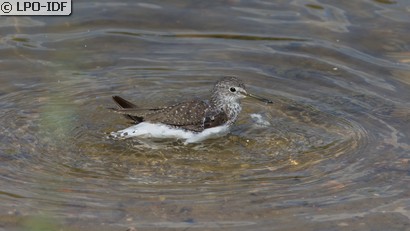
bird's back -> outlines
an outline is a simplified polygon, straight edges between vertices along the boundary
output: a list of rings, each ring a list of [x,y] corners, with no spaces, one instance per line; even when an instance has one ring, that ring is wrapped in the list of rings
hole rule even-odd
[[[113,96],[113,100],[118,104],[119,108],[113,110],[124,115],[137,123],[143,122],[160,123],[196,132],[200,132],[207,128],[217,127],[226,123],[227,119],[227,115],[221,110],[216,110],[210,106],[207,102],[198,99],[179,103],[173,105],[162,107],[145,109],[137,107],[136,105],[118,96]]]

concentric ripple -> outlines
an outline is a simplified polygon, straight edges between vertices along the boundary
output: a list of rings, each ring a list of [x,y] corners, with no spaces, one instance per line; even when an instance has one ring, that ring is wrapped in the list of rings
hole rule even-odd
[[[145,230],[180,229],[223,230],[405,230],[409,227],[410,109],[409,87],[408,36],[407,4],[403,1],[361,1],[326,4],[314,0],[302,1],[224,1],[177,1],[76,3],[72,18],[8,18],[0,22],[3,35],[0,39],[0,61],[2,80],[0,87],[0,229],[25,229],[44,225],[51,230],[125,230],[129,227]],[[195,97],[207,97],[215,81],[226,75],[236,75],[244,81],[249,91],[273,100],[274,104],[270,105],[245,99],[239,120],[227,136],[194,144],[185,145],[179,140],[132,139],[120,140],[107,139],[107,134],[129,126],[126,120],[107,109],[113,106],[111,95],[121,95],[143,107],[173,103]]]

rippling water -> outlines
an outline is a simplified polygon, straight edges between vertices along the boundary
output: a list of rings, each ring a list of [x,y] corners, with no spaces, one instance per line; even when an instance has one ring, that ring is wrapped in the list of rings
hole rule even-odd
[[[125,1],[73,2],[73,14],[69,17],[0,17],[0,62],[2,83],[0,87],[0,230],[125,230],[130,227],[142,230],[403,230],[410,230],[410,122],[410,46],[410,4],[405,0],[367,0],[325,3],[313,0],[277,1],[173,1]],[[273,106],[248,100],[243,101],[244,111],[230,134],[220,139],[185,145],[175,140],[110,140],[105,135],[130,125],[120,116],[109,112],[106,108],[114,106],[110,95],[121,95],[143,106],[171,103],[195,96],[206,97],[214,82],[224,75],[238,75],[251,91],[274,101]],[[260,114],[264,123],[260,123],[252,114]]]

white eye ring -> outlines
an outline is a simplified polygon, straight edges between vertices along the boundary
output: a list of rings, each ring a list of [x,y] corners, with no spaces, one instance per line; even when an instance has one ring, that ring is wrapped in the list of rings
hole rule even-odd
[[[230,90],[230,92],[236,92],[236,88],[232,87],[228,90]]]

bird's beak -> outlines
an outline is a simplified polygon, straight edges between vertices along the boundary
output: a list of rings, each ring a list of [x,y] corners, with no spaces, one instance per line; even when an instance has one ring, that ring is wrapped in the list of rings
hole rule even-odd
[[[255,95],[250,93],[245,92],[241,92],[243,95],[248,97],[256,99],[260,101],[268,104],[272,104],[274,102],[270,100],[262,97],[260,96]]]

